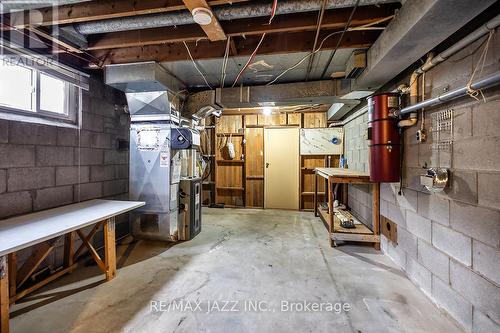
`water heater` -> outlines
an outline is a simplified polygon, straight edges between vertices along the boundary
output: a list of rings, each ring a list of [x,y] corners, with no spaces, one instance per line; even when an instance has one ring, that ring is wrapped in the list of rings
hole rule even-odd
[[[398,182],[400,178],[400,158],[401,160],[400,147],[401,143],[400,138],[400,132],[398,126],[398,120],[397,111],[399,110],[400,102],[399,94],[395,93],[383,93],[368,97],[368,131],[370,167],[370,180],[373,182]]]

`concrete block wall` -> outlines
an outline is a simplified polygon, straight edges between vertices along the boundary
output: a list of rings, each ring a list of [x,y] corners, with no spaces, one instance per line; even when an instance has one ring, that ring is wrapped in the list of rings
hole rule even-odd
[[[98,78],[91,78],[90,91],[83,92],[82,109],[82,129],[75,129],[4,120],[0,120],[0,219],[96,198],[109,198],[128,199],[128,151],[117,151],[117,139],[129,139],[129,116],[123,112],[126,101],[122,93],[104,85]],[[128,218],[125,216],[117,220],[117,237],[129,233]],[[57,248],[46,260],[46,264],[57,265],[62,262],[62,249]],[[30,254],[32,249],[26,249],[18,253],[19,264]],[[62,242],[58,242],[58,246],[62,246]]]
[[[403,196],[398,195],[399,184],[381,184],[381,214],[398,224],[398,241],[394,244],[382,236],[382,250],[400,266],[414,283],[443,310],[458,322],[466,332],[500,332],[500,135],[500,87],[485,91],[486,102],[466,97],[426,111],[426,126],[429,132],[431,125],[431,116],[435,111],[454,109],[454,144],[451,152],[431,150],[432,137],[424,144],[416,143],[415,134],[421,123],[404,131],[405,145],[403,179]],[[479,46],[480,40],[428,72],[426,76],[427,98],[436,96],[444,91],[464,86],[472,73],[480,52],[469,55]],[[451,170],[451,184],[443,193],[430,194],[419,183],[419,175],[423,173],[423,167],[442,166]],[[482,74],[475,79],[487,76],[499,70],[500,52],[500,37],[495,33]],[[353,120],[345,125],[346,147],[352,146],[347,141],[351,138],[356,142],[359,132],[353,129]],[[349,200],[364,201],[365,192],[352,189],[349,193]],[[393,87],[410,80],[408,76],[394,83]],[[355,161],[351,166],[361,166],[364,161]],[[360,209],[356,202],[353,209]]]

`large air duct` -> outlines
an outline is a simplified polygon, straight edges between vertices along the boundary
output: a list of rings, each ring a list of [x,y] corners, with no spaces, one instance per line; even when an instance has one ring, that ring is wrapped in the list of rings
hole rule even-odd
[[[192,16],[189,11],[175,12],[158,14],[144,15],[133,17],[114,19],[80,23],[75,25],[76,30],[85,35],[153,28],[191,24],[195,24]],[[212,11],[219,21],[225,21],[239,19],[261,17],[269,16],[271,12],[271,4],[247,2],[249,3],[214,7]],[[280,0],[276,10],[276,15],[317,11],[321,10],[323,0],[311,0],[307,1],[299,0]],[[352,7],[356,5],[357,0],[327,0],[326,9],[330,9]],[[399,2],[394,0],[363,0],[359,1],[359,6]]]

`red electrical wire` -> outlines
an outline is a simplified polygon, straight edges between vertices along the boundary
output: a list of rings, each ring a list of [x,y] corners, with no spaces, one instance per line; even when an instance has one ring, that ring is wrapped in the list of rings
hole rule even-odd
[[[270,25],[275,15],[277,7],[278,0],[274,0],[272,8],[271,15],[269,22]]]
[[[258,50],[266,35],[264,32],[260,40],[255,49],[252,53],[245,65],[240,71],[237,76],[233,84],[232,83],[232,87],[234,87],[240,78],[243,73],[247,68],[254,58]]]

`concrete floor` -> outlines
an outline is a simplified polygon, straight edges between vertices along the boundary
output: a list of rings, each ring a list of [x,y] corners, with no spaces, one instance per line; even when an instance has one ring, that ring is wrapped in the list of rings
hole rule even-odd
[[[95,266],[82,267],[75,272],[49,285],[39,293],[13,307],[12,332],[263,332],[460,332],[459,328],[433,305],[404,275],[387,257],[367,246],[344,245],[334,249],[329,248],[324,225],[310,213],[263,210],[204,209],[203,231],[194,240],[170,247],[157,242],[131,241],[119,247],[120,260],[117,278],[107,283],[102,283],[102,277]],[[302,301],[323,303],[323,312],[299,312]],[[286,311],[286,307],[281,308],[281,301],[298,302],[293,311]],[[269,311],[249,310],[250,301],[262,301],[260,307]],[[186,306],[182,309],[168,308],[168,303]],[[337,304],[345,307],[340,312]]]

